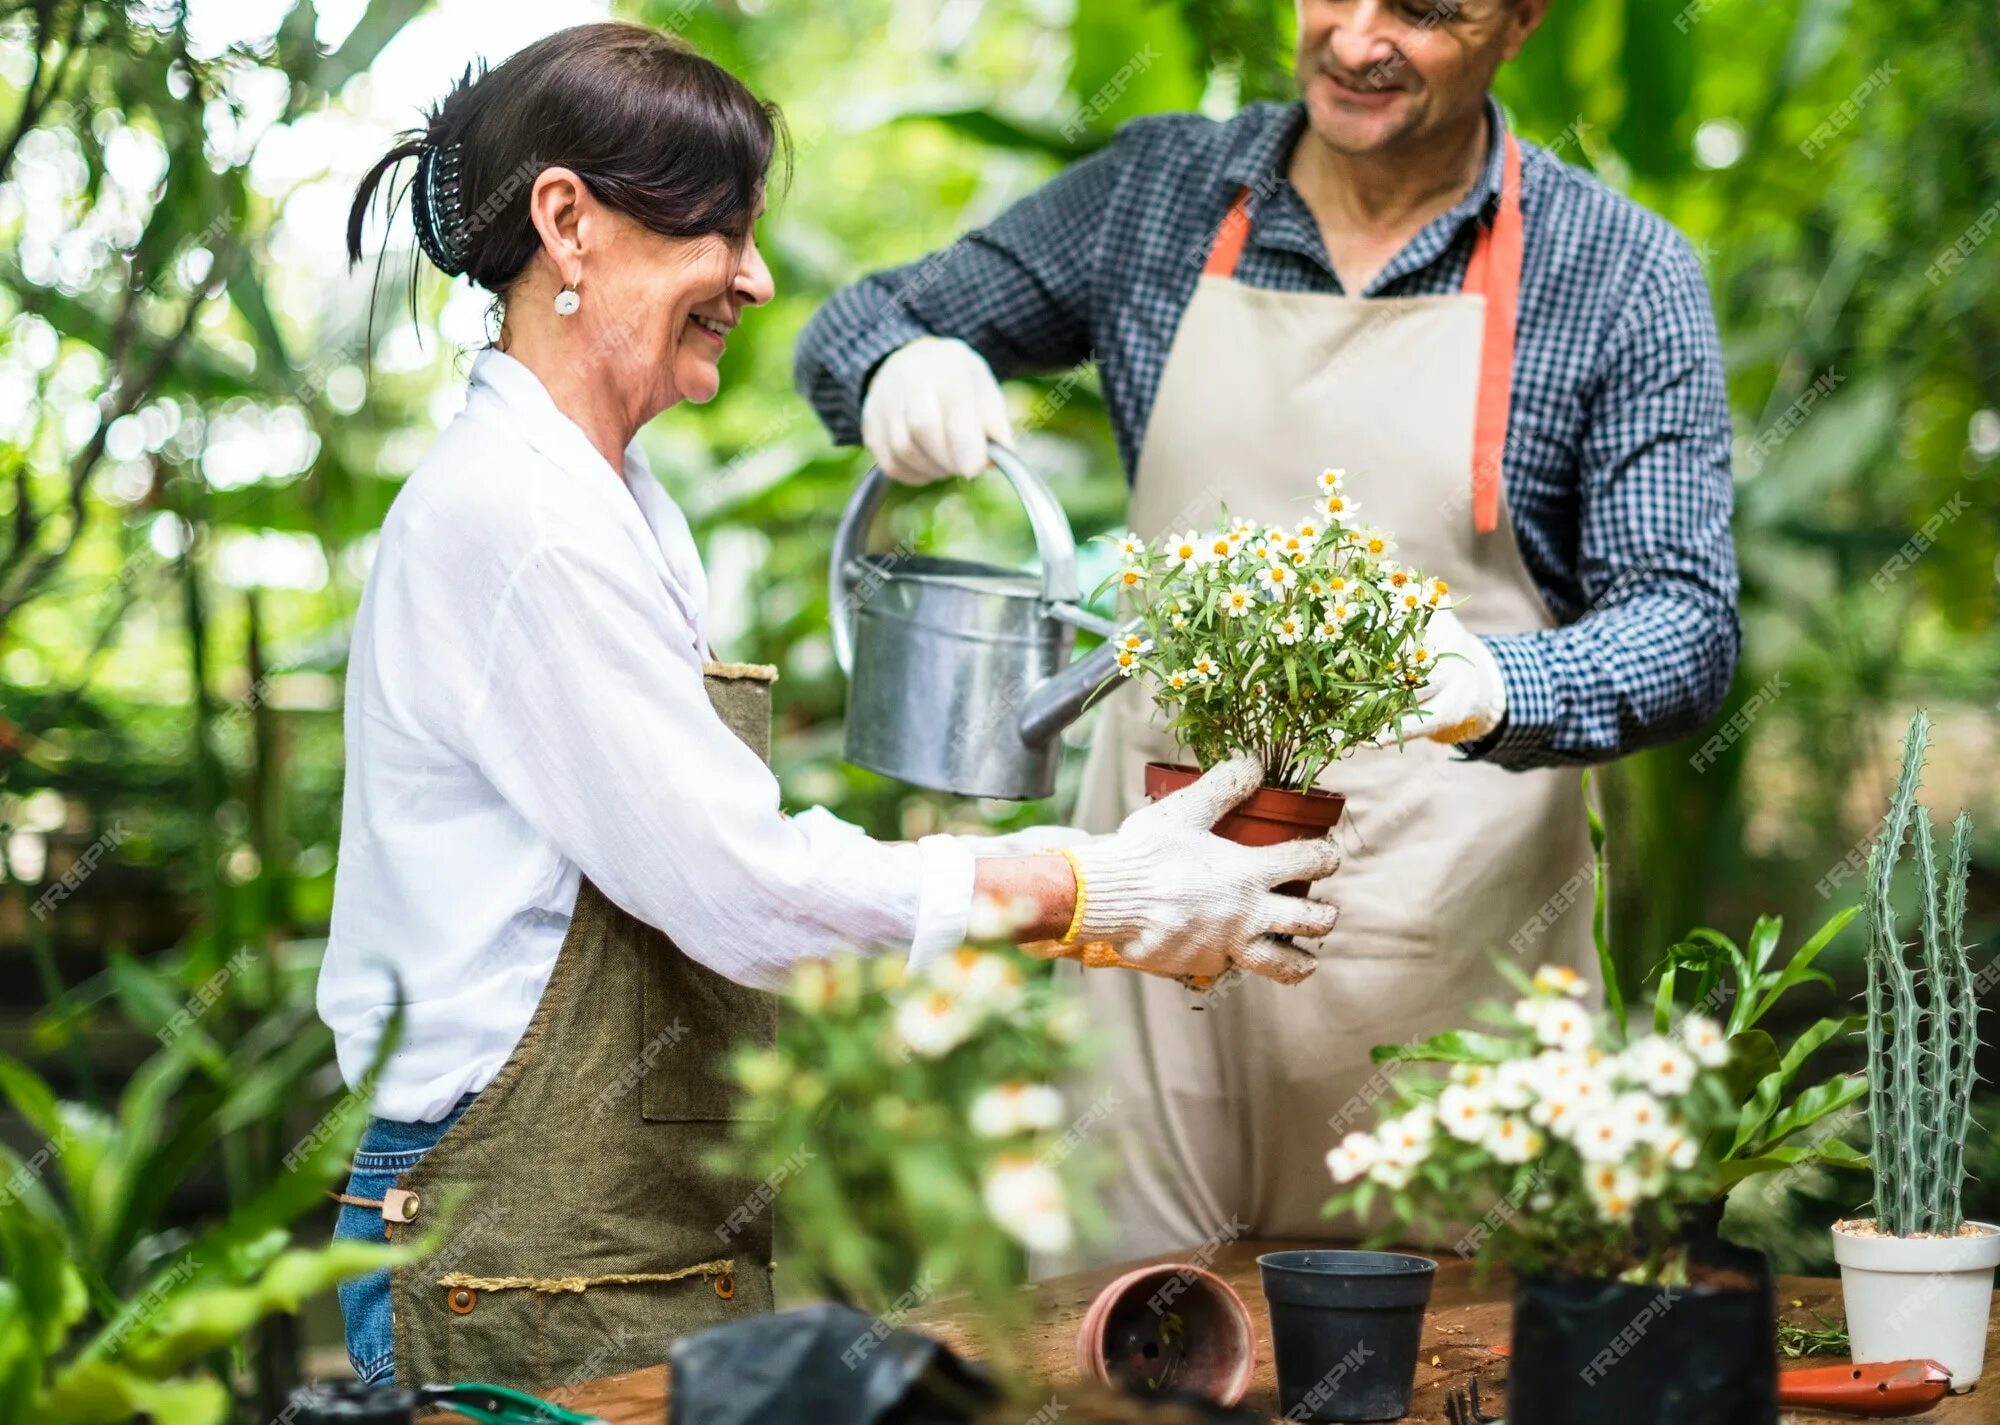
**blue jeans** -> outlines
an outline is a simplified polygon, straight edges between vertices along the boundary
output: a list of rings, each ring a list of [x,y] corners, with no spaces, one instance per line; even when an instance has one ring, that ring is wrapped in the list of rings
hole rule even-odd
[[[438,1123],[413,1123],[371,1118],[354,1155],[353,1170],[345,1191],[347,1195],[379,1201],[401,1175],[416,1165],[468,1108],[476,1096],[468,1094]],[[389,1382],[394,1376],[394,1365],[389,1270],[382,1269],[340,1284],[337,1288],[350,1364],[363,1383]],[[379,1210],[341,1203],[333,1235],[337,1239],[386,1242],[385,1224]]]

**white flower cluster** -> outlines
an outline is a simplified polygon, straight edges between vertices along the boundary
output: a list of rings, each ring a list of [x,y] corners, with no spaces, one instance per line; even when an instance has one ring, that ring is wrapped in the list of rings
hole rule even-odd
[[[940,1060],[992,1022],[1003,1020],[1023,1004],[1027,987],[1016,959],[966,946],[936,962],[920,981],[904,987],[892,1019],[892,1034],[900,1046],[919,1059]],[[983,1178],[982,1199],[989,1215],[1003,1230],[1029,1250],[1052,1253],[1067,1250],[1074,1236],[1061,1178],[1050,1163],[1009,1148],[992,1161]],[[966,1110],[970,1127],[979,1138],[994,1140],[1019,1139],[1062,1127],[1065,1110],[1060,1092],[1046,1084],[1010,1081],[981,1090]],[[1062,1000],[1050,1008],[1044,1029],[1057,1042],[1074,1043],[1088,1030],[1081,1007],[1074,1000]]]
[[[1388,1188],[1403,1188],[1445,1138],[1469,1145],[1501,1165],[1540,1159],[1557,1143],[1571,1148],[1581,1163],[1583,1188],[1600,1219],[1613,1224],[1628,1221],[1637,1203],[1661,1194],[1670,1173],[1694,1168],[1699,1146],[1677,1104],[1694,1088],[1699,1070],[1720,1068],[1729,1058],[1729,1045],[1719,1025],[1697,1014],[1682,1020],[1677,1041],[1651,1034],[1614,1053],[1601,1047],[1604,1024],[1577,1001],[1585,989],[1579,977],[1564,967],[1543,967],[1535,976],[1532,993],[1514,1006],[1514,1017],[1525,1032],[1522,1056],[1491,1064],[1457,1064],[1434,1104],[1426,1102],[1378,1124],[1375,1133],[1352,1132],[1328,1155],[1328,1167],[1337,1184],[1365,1177]]]

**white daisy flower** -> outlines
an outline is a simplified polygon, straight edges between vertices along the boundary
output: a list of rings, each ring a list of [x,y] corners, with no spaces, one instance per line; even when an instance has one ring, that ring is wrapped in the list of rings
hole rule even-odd
[[[1014,1081],[1000,1084],[986,1090],[975,1098],[968,1111],[969,1121],[975,1133],[982,1137],[997,1138],[1053,1129],[1061,1123],[1063,1107],[1060,1093],[1051,1086]]]
[[[1540,1155],[1545,1145],[1545,1139],[1521,1118],[1510,1113],[1492,1116],[1480,1145],[1498,1162],[1511,1164],[1525,1162]]]
[[[1322,533],[1324,528],[1320,521],[1309,516],[1300,520],[1295,527],[1296,533],[1309,544],[1317,541]]]
[[[1378,528],[1370,526],[1352,532],[1349,540],[1370,557],[1379,559],[1394,551],[1396,547],[1394,540]]]
[[[1679,1037],[1683,1045],[1701,1067],[1718,1068],[1727,1064],[1730,1056],[1730,1047],[1722,1027],[1713,1020],[1700,1014],[1690,1013],[1681,1021]]]
[[[1295,615],[1284,615],[1274,621],[1273,625],[1276,630],[1277,642],[1282,645],[1293,645],[1298,643],[1304,635],[1304,625],[1301,619]]]
[[[1675,1170],[1686,1171],[1694,1167],[1698,1157],[1698,1144],[1682,1125],[1673,1122],[1662,1132],[1656,1146],[1663,1161]]]
[[[1600,1218],[1608,1223],[1618,1224],[1629,1220],[1635,1205],[1640,1186],[1637,1177],[1630,1168],[1622,1165],[1605,1163],[1592,1165],[1585,1175],[1586,1192]]]
[[[1509,1110],[1525,1109],[1535,1093],[1533,1064],[1532,1060],[1509,1060],[1497,1066],[1491,1077],[1489,1091],[1496,1107]]]
[[[1331,616],[1321,618],[1314,627],[1312,637],[1315,642],[1333,642],[1338,640],[1342,633],[1342,624]]]
[[[1122,558],[1129,562],[1136,560],[1145,553],[1146,543],[1135,534],[1128,531],[1120,536],[1116,542],[1118,550]]]
[[[1286,563],[1265,563],[1257,570],[1256,581],[1273,595],[1283,595],[1296,588],[1299,581],[1295,570]]]
[[[1624,1071],[1654,1094],[1665,1097],[1676,1097],[1687,1092],[1692,1085],[1697,1071],[1696,1062],[1688,1052],[1661,1036],[1650,1035],[1631,1046],[1622,1058]]]
[[[1449,584],[1441,578],[1430,578],[1425,581],[1423,587],[1423,598],[1427,606],[1435,609],[1449,607]]]
[[[1205,543],[1203,563],[1212,564],[1227,558],[1233,553],[1236,545],[1230,533],[1224,532],[1208,537]]]
[[[1576,1124],[1571,1138],[1578,1152],[1589,1163],[1615,1163],[1623,1161],[1635,1146],[1625,1121],[1614,1111],[1600,1111]]]
[[[1586,992],[1586,985],[1582,978],[1571,967],[1556,965],[1545,965],[1537,968],[1532,981],[1533,988],[1540,993],[1561,994],[1580,999]]]
[[[1128,649],[1120,648],[1115,655],[1115,662],[1118,673],[1122,676],[1131,676],[1138,671],[1139,663],[1139,655]]]
[[[1335,492],[1327,494],[1315,502],[1315,508],[1330,520],[1336,522],[1353,517],[1358,511],[1353,501],[1343,494]]]
[[[1582,1050],[1591,1043],[1595,1028],[1592,1017],[1586,1009],[1567,1000],[1556,1000],[1537,1004],[1534,1025],[1538,1041],[1544,1045],[1570,1051]]]
[[[1621,1122],[1630,1140],[1635,1143],[1656,1144],[1668,1130],[1669,1116],[1664,1106],[1650,1094],[1638,1091],[1627,1091],[1616,1096],[1607,1112]]]
[[[1318,487],[1323,494],[1331,494],[1339,492],[1343,487],[1346,473],[1343,469],[1329,468],[1322,471],[1317,480]]]
[[[1223,597],[1222,606],[1225,614],[1231,617],[1240,617],[1250,612],[1254,605],[1254,597],[1249,588],[1241,583],[1231,585]]]
[[[1143,654],[1151,651],[1152,641],[1136,631],[1121,636],[1118,640],[1119,647],[1125,651],[1137,654]]]
[[[933,986],[955,995],[975,1014],[988,1011],[1003,1012],[1012,1008],[1019,1002],[1025,987],[1024,977],[1014,956],[963,946],[934,962],[927,971],[927,980]]]
[[[987,1173],[982,1196],[987,1212],[1000,1227],[1029,1250],[1048,1253],[1066,1251],[1073,1241],[1073,1229],[1059,1178],[1051,1168],[1030,1157],[1011,1155],[998,1159]]]
[[[1361,606],[1354,601],[1344,598],[1336,598],[1327,606],[1327,616],[1338,625],[1344,625],[1354,620],[1361,611]]]
[[[1174,670],[1166,675],[1165,684],[1172,692],[1184,692],[1190,684],[1191,680],[1189,673],[1185,670]]]
[[[1437,1108],[1438,1122],[1448,1134],[1464,1141],[1477,1143],[1483,1140],[1492,1122],[1492,1105],[1490,1097],[1480,1089],[1457,1083],[1447,1085],[1439,1097]]]
[[[1198,680],[1205,681],[1215,676],[1218,670],[1217,666],[1212,658],[1205,654],[1197,656],[1188,671],[1192,677]]]
[[[1162,551],[1167,561],[1168,568],[1173,570],[1196,567],[1206,560],[1206,544],[1197,532],[1191,530],[1182,535],[1170,537],[1164,542]]]
[[[1128,564],[1122,567],[1117,574],[1118,585],[1121,589],[1128,590],[1136,588],[1143,584],[1145,578],[1144,571],[1137,566]]]
[[[1398,564],[1392,563],[1383,563],[1378,573],[1378,581],[1386,592],[1399,593],[1405,590],[1417,590],[1420,586],[1412,571]]]
[[[1377,1158],[1378,1150],[1376,1142],[1372,1136],[1364,1132],[1356,1131],[1349,1133],[1327,1154],[1326,1163],[1335,1184],[1344,1184],[1359,1177],[1373,1165]]]
[[[897,1008],[892,1024],[895,1035],[911,1052],[921,1058],[936,1059],[950,1052],[968,1037],[976,1026],[976,1017],[958,995],[941,988],[933,988],[910,995]]]

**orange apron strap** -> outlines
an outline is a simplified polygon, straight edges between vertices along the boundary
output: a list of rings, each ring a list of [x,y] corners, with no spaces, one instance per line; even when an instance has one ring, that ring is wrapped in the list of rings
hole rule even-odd
[[[1249,225],[1249,186],[1240,187],[1231,206],[1219,225],[1202,272],[1208,276],[1232,277],[1246,241]]]
[[[1480,234],[1469,262],[1462,291],[1486,297],[1474,435],[1472,497],[1475,531],[1484,535],[1497,527],[1502,462],[1506,442],[1517,325],[1518,293],[1524,246],[1520,193],[1520,152],[1513,134],[1504,135],[1503,180],[1498,211],[1492,225]]]

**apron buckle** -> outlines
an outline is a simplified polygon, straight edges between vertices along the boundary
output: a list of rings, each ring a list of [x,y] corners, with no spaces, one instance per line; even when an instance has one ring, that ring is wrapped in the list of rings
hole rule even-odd
[[[390,1223],[406,1223],[416,1219],[420,1205],[420,1199],[417,1193],[405,1189],[393,1188],[385,1191],[381,1205],[381,1211],[384,1221]]]

